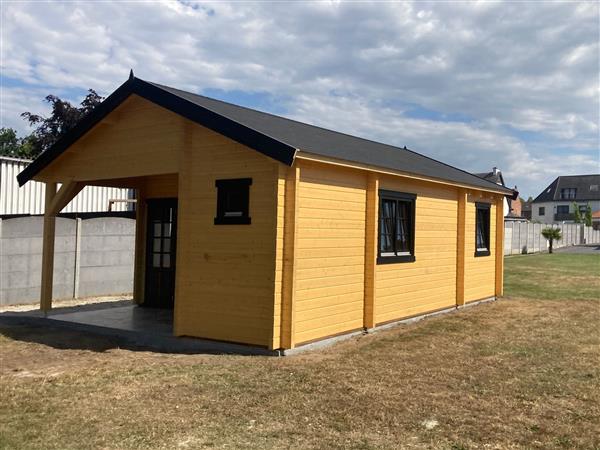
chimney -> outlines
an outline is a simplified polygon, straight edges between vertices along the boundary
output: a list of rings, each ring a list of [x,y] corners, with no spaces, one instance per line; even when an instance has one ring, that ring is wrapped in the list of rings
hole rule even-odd
[[[493,173],[494,175],[498,175],[498,174],[499,171],[497,167],[493,167]]]

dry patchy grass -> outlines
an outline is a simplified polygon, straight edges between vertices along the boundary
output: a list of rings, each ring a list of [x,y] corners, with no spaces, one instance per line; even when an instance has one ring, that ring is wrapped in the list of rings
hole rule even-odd
[[[284,358],[161,354],[116,348],[115,343],[70,332],[24,328],[6,328],[0,340],[2,359],[0,374],[0,446],[8,448],[257,448],[448,448],[600,448],[600,390],[598,318],[598,298],[557,301],[517,297],[515,292],[509,292],[511,298],[347,341],[327,350]],[[508,276],[527,277],[527,266],[515,258],[507,261]],[[598,283],[598,273],[583,271],[584,283]],[[537,290],[552,289],[547,280]],[[550,265],[565,263],[558,257]]]

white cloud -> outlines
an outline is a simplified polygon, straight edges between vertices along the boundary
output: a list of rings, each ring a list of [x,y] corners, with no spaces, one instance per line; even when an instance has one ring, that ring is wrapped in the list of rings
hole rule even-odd
[[[4,3],[2,10],[2,76],[27,82],[32,89],[4,87],[2,113],[5,123],[16,124],[15,113],[38,108],[43,95],[71,88],[94,88],[106,95],[126,79],[131,66],[140,77],[194,91],[210,88],[270,93],[292,117],[409,147],[469,170],[484,170],[496,165],[505,170],[506,179],[534,194],[557,173],[597,171],[598,142],[599,106],[598,70],[599,39],[599,4],[592,2],[484,2],[350,3],[330,2],[255,3],[187,2],[160,2]],[[448,122],[411,118],[410,109],[416,107],[437,112],[441,115],[468,117],[472,120]],[[525,136],[534,133],[534,142]]]

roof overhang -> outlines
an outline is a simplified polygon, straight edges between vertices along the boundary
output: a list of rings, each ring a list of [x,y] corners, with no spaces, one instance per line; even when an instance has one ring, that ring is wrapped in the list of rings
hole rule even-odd
[[[130,95],[135,94],[171,111],[253,149],[282,163],[291,166],[294,160],[296,149],[289,145],[203,107],[166,91],[157,86],[135,77],[131,77],[89,114],[82,119],[78,124],[48,149],[42,153],[17,176],[20,187],[33,178],[111,112],[127,99]]]
[[[32,179],[57,158],[86,133],[120,105],[130,96],[134,94],[214,131],[286,165],[291,166],[298,153],[304,156],[311,156],[321,160],[328,159],[323,155],[317,155],[301,151],[285,142],[194,102],[152,83],[147,82],[131,75],[129,79],[86,116],[72,129],[47,150],[42,153],[16,177],[21,186]],[[469,185],[465,187],[501,194],[513,199],[518,198],[518,192],[484,179],[486,186]],[[412,174],[434,182],[438,181],[460,186],[461,184],[442,177],[438,178],[411,172],[399,172],[392,169],[382,169],[389,173],[394,172],[398,175],[408,176]],[[358,164],[369,170],[382,171],[381,167],[374,166],[347,159],[339,160],[348,164]],[[420,156],[445,166],[452,167],[423,155]],[[475,178],[475,175],[453,167]],[[416,153],[404,148],[404,151]]]
[[[422,175],[410,172],[406,172],[368,164],[335,158],[327,157],[300,149],[295,158],[302,159],[309,161],[313,161],[332,164],[360,170],[364,170],[419,180],[447,185],[455,186],[460,188],[471,189],[503,195],[513,200],[517,200],[519,192],[484,179],[490,186],[485,187],[454,182],[449,180]]]

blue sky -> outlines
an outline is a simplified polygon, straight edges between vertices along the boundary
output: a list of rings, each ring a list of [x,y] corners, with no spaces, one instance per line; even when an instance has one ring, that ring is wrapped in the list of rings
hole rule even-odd
[[[536,195],[559,174],[599,173],[599,6],[597,2],[429,2],[376,3],[335,1],[279,3],[168,1],[144,2],[82,2],[54,3],[6,2],[2,2],[2,87],[0,111],[2,125],[16,128],[22,133],[29,132],[20,115],[23,111],[48,112],[42,98],[51,93],[78,103],[89,87],[106,96],[127,78],[131,67],[139,77],[330,128],[411,149],[470,171],[484,171],[500,167],[508,184],[517,186],[525,196]]]

